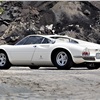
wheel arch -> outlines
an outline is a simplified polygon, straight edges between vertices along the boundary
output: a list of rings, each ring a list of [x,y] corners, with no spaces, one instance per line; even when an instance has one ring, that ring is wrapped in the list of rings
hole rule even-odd
[[[7,56],[8,59],[10,63],[11,64],[8,53],[3,49],[0,49],[0,52],[4,52]]]
[[[56,52],[60,50],[63,50],[71,56],[73,62],[73,57],[71,53],[68,49],[62,48],[57,48],[53,50],[51,54],[51,60],[53,64],[53,56],[55,53]]]
[[[8,55],[5,50],[1,49],[0,48],[0,52],[4,52],[8,57]]]

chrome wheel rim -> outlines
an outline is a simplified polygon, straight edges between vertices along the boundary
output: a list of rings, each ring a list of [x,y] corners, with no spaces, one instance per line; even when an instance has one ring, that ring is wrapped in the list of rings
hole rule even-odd
[[[0,66],[2,66],[3,67],[6,63],[6,55],[4,53],[0,53]]]
[[[68,57],[66,53],[62,51],[63,52],[59,52],[56,57],[56,61],[59,66],[65,66],[67,64],[68,58]]]

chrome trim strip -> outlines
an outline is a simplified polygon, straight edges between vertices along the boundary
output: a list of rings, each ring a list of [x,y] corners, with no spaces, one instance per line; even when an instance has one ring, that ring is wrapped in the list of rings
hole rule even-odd
[[[95,58],[97,56],[86,56],[88,57],[82,56],[73,56],[76,58],[87,58],[94,57]]]

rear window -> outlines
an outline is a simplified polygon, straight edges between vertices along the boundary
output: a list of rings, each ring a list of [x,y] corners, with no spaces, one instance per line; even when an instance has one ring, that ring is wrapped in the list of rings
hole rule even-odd
[[[59,39],[59,40],[67,42],[74,43],[78,44],[78,42],[72,39],[64,37],[50,37],[54,39]]]

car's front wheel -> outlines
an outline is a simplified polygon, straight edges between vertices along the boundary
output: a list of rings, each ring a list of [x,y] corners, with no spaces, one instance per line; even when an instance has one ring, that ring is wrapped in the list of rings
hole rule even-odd
[[[89,63],[87,64],[86,64],[88,69],[96,69],[100,68],[99,64],[100,65],[99,63]]]
[[[71,68],[72,64],[73,64],[72,59],[69,53],[64,50],[59,50],[55,52],[53,57],[53,61],[52,59],[54,65],[58,67],[57,68],[62,70],[65,69],[69,70]]]
[[[9,61],[8,57],[5,52],[0,52],[0,69],[8,69],[12,66],[11,65]]]

